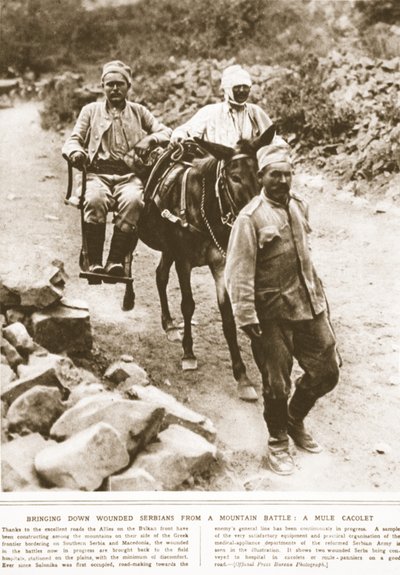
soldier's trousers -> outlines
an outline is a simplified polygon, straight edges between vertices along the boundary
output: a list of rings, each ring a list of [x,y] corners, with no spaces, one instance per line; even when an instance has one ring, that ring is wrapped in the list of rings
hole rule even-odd
[[[315,319],[302,321],[295,321],[268,319],[259,321],[262,331],[262,337],[252,342],[253,354],[262,377],[264,398],[274,400],[285,399],[289,397],[291,389],[291,373],[293,365],[293,358],[296,358],[300,366],[304,371],[303,376],[297,380],[296,387],[314,402],[335,387],[339,378],[339,367],[336,349],[336,341],[326,312],[322,312]]]
[[[125,232],[130,232],[136,227],[144,205],[143,198],[143,185],[140,179],[133,174],[121,175],[95,174],[87,173],[87,183],[84,206],[84,216],[85,222],[93,224],[102,224],[106,223],[107,214],[109,210],[114,210],[114,221],[116,226]]]

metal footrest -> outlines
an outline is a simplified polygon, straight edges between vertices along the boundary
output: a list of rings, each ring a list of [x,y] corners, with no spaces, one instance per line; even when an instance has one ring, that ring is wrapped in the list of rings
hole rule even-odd
[[[103,283],[115,284],[116,283],[133,284],[133,278],[125,276],[114,276],[106,274],[100,273],[84,272],[80,272],[79,277],[82,278],[87,279],[89,284],[93,285],[97,285]]]

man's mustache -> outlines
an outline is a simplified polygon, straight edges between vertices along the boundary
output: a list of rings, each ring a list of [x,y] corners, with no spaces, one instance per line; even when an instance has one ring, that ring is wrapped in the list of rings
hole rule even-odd
[[[290,189],[289,185],[285,183],[280,183],[282,184],[277,184],[276,188],[278,192],[279,191],[284,192],[288,192]]]

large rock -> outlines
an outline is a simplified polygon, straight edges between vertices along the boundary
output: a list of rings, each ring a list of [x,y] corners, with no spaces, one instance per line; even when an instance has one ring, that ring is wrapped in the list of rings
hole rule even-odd
[[[9,365],[14,369],[16,369],[18,365],[24,362],[23,358],[18,352],[12,344],[10,344],[8,340],[2,337],[1,340],[1,352],[6,358]]]
[[[8,411],[7,417],[9,430],[21,433],[25,431],[36,432],[40,433],[44,435],[48,435],[51,427],[55,421],[59,418],[66,408],[62,401],[61,393],[58,388],[43,386],[36,386],[20,396],[13,402]]]
[[[34,460],[37,454],[44,449],[56,443],[52,441],[46,441],[40,434],[36,433],[15,439],[7,443],[2,445],[1,455],[2,459],[1,475],[2,479],[2,487],[3,491],[15,491],[24,490],[28,488],[37,488],[41,486],[40,480],[34,467]]]
[[[79,401],[85,398],[92,397],[109,393],[104,387],[101,383],[82,383],[75,387],[71,392],[68,398],[67,402],[68,408],[70,408],[77,404]]]
[[[0,294],[0,302],[7,306],[20,305],[24,307],[40,309],[44,308],[56,302],[62,297],[63,293],[62,289],[65,282],[66,275],[64,271],[62,262],[55,260],[52,262],[46,262],[42,255],[38,253],[36,258],[32,258],[28,261],[11,261],[4,264],[1,271]]]
[[[203,436],[209,441],[214,441],[216,436],[216,430],[211,420],[204,416],[188,408],[179,402],[172,396],[153,386],[141,387],[143,386],[134,385],[125,391],[132,397],[152,403],[165,409],[166,413],[163,423],[163,427],[173,424],[179,424]]]
[[[131,467],[123,473],[110,476],[107,483],[107,491],[161,491],[164,489],[162,484],[158,481],[149,473],[143,469]]]
[[[199,435],[179,425],[172,425],[158,435],[158,441],[148,445],[145,451],[139,454],[130,469],[120,475],[127,486],[130,472],[135,474],[138,469],[144,470],[152,476],[156,482],[162,485],[164,490],[175,490],[194,475],[199,474],[207,470],[216,459],[217,451],[215,446]]]
[[[71,390],[82,384],[98,383],[97,378],[90,372],[82,368],[76,367],[71,359],[65,356],[50,353],[44,348],[31,354],[26,365],[18,365],[17,372],[20,377],[28,376],[32,369],[36,369],[40,366],[43,370],[48,369],[54,369],[58,379],[64,387]]]
[[[108,393],[82,399],[73,407],[69,409],[56,421],[51,430],[51,436],[59,440],[67,438],[84,429],[98,422],[104,422],[113,426],[119,433],[129,453],[133,456],[158,434],[165,412],[163,408],[147,402],[127,400],[121,398],[117,395],[113,396]]]
[[[130,386],[135,384],[144,386],[149,384],[149,379],[145,370],[134,362],[129,362],[120,360],[122,361],[115,362],[109,366],[105,373],[105,377],[114,383],[119,384],[128,380]]]
[[[68,391],[66,388],[64,388],[58,377],[54,367],[42,366],[32,366],[29,372],[24,375],[24,377],[15,380],[6,385],[1,387],[1,398],[10,405],[15,399],[35,386],[50,386],[57,387],[64,393]]]
[[[18,352],[23,355],[27,355],[32,352],[35,348],[35,344],[33,340],[27,331],[25,326],[20,322],[16,322],[9,325],[3,329],[3,334],[10,344],[15,347]]]
[[[69,352],[81,352],[90,350],[92,346],[92,338],[89,312],[86,310],[71,308],[61,305],[56,305],[41,311],[35,312],[32,316],[32,329],[34,340],[50,351],[56,353],[64,351]]]
[[[126,466],[129,462],[129,456],[120,435],[111,425],[101,422],[75,434],[64,442],[54,445],[40,452],[35,459],[35,467],[38,475],[51,484],[60,487],[65,487],[75,490],[92,491],[99,488],[105,478]]]

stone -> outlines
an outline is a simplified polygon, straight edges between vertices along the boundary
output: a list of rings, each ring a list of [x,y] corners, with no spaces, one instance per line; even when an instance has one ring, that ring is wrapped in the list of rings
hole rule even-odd
[[[16,379],[16,375],[9,365],[8,365],[1,363],[0,366],[0,378],[1,386],[6,386]]]
[[[131,397],[153,403],[165,409],[165,415],[162,428],[167,427],[172,424],[179,424],[201,435],[209,441],[213,442],[216,437],[216,430],[214,425],[210,419],[188,408],[178,401],[171,395],[151,385],[145,387],[134,385],[125,392]]]
[[[37,432],[47,436],[53,424],[61,415],[67,407],[63,404],[60,389],[44,386],[36,386],[17,398],[11,405],[7,415],[9,432]]]
[[[17,491],[29,488],[36,488],[41,487],[41,483],[34,467],[34,460],[37,454],[56,443],[50,440],[46,441],[39,433],[35,433],[14,439],[3,445],[1,451],[2,461],[1,474],[3,491]]]
[[[17,292],[15,292],[5,286],[3,280],[0,279],[0,304],[4,305],[5,307],[10,306],[19,305],[21,300]]]
[[[61,281],[66,275],[63,269],[63,264],[57,260],[50,261],[39,249],[35,255],[26,260],[24,255],[22,254],[16,258],[6,258],[3,264],[1,280],[3,289],[0,288],[0,296],[8,297],[12,294],[13,303],[3,303],[8,306],[17,305],[24,307],[32,307],[37,309],[41,309],[55,303],[62,297],[63,293],[62,289],[65,282]]]
[[[63,288],[65,284],[69,277],[64,268],[64,263],[60,260],[54,259],[51,263],[46,269],[48,279],[51,284],[59,288]]]
[[[119,384],[129,379],[130,381],[130,385],[134,384],[141,385],[148,385],[149,381],[148,376],[144,369],[135,363],[134,362],[118,361],[109,366],[105,373],[105,377],[114,383]]]
[[[384,202],[384,201],[382,202],[378,202],[375,207],[375,213],[379,214],[381,213],[385,213],[390,211],[390,206],[388,202]]]
[[[45,280],[40,280],[34,284],[22,286],[19,287],[20,305],[27,307],[33,307],[39,309],[45,308],[55,303],[62,297],[62,293],[61,289],[49,283]]]
[[[149,444],[145,450],[138,455],[130,469],[142,469],[151,475],[158,482],[162,485],[164,490],[176,490],[186,481],[195,475],[206,471],[216,459],[217,453],[216,447],[201,436],[179,425],[172,425],[158,435],[158,441]]]
[[[67,297],[64,296],[59,302],[59,306],[60,305],[67,308],[74,309],[78,309],[82,310],[89,311],[89,307],[87,303],[84,301],[79,299]]]
[[[108,479],[108,491],[162,491],[163,487],[161,483],[156,480],[152,475],[143,469],[131,467],[120,474],[111,475]]]
[[[165,413],[164,409],[157,406],[152,403],[122,399],[116,394],[107,393],[85,398],[66,411],[55,423],[51,429],[51,436],[58,440],[65,439],[90,426],[99,422],[104,422],[110,424],[117,430],[129,453],[132,457],[156,436],[160,428]]]
[[[58,379],[65,388],[71,390],[81,384],[98,383],[97,379],[92,373],[85,369],[76,367],[71,359],[62,355],[50,353],[43,348],[32,353],[29,357],[28,365],[18,365],[17,372],[21,378],[29,374],[31,369],[40,366],[44,369],[54,369]]]
[[[128,465],[129,461],[129,456],[118,432],[109,424],[100,422],[75,434],[64,442],[53,445],[39,452],[35,459],[34,465],[40,477],[52,485],[77,490],[92,491],[99,488],[105,478]]]
[[[8,408],[6,403],[2,401],[1,402],[1,445],[4,445],[7,441],[8,443],[8,422],[6,418]]]
[[[63,393],[67,391],[67,389],[63,387],[57,376],[55,369],[52,367],[32,366],[29,372],[24,375],[24,377],[15,380],[6,385],[1,387],[1,398],[10,405],[14,401],[21,395],[30,389],[38,385],[43,386],[58,387]]]
[[[23,324],[25,319],[25,312],[18,308],[8,308],[6,312],[7,323],[9,324],[17,322],[19,322]]]
[[[391,453],[392,449],[391,446],[383,442],[380,442],[374,446],[374,451],[378,453],[379,454],[387,454]]]
[[[67,402],[68,408],[70,408],[77,404],[80,400],[89,397],[93,397],[98,395],[102,395],[106,394],[111,393],[106,391],[105,387],[100,383],[81,383],[72,390],[68,398]]]
[[[56,353],[63,351],[68,352],[82,352],[90,350],[92,346],[92,338],[89,312],[85,310],[66,307],[62,305],[57,305],[45,310],[36,312],[32,314],[32,330],[35,341],[50,351]]]
[[[9,343],[15,347],[17,351],[23,355],[27,355],[35,349],[35,344],[32,338],[27,331],[26,327],[20,322],[15,322],[3,329],[3,334],[6,340],[7,339]]]

